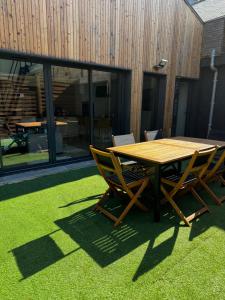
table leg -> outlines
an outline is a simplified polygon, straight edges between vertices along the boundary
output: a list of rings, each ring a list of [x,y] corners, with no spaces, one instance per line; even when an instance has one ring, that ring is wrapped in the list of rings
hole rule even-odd
[[[160,179],[161,167],[160,165],[156,165],[155,168],[155,173],[154,190],[154,220],[155,222],[159,222],[160,220],[160,200],[161,196],[160,185]]]

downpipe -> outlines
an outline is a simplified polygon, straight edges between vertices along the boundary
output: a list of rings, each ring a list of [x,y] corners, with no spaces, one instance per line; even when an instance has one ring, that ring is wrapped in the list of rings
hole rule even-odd
[[[213,49],[211,54],[211,58],[210,69],[214,72],[213,85],[211,100],[210,109],[209,120],[208,125],[207,138],[209,138],[212,128],[212,124],[214,111],[215,103],[216,92],[218,79],[218,70],[215,66],[215,56],[216,52],[215,49]]]

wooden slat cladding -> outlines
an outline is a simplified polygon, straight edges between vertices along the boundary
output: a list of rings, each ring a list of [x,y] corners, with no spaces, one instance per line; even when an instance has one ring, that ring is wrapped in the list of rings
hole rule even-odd
[[[139,136],[140,126],[141,104],[143,71],[156,72],[153,67],[163,58],[168,59],[169,63],[165,69],[158,71],[167,74],[167,84],[164,127],[171,128],[175,77],[179,76],[195,78],[199,77],[199,68],[202,34],[202,24],[183,0],[55,0],[0,0],[0,48],[72,60],[130,69],[132,73],[131,129]]]

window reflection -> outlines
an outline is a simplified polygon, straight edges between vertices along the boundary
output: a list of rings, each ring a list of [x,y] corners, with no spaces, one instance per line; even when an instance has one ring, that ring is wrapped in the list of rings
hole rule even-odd
[[[46,110],[43,79],[43,69],[42,65],[26,62],[11,60],[0,60],[0,127],[1,167],[11,167],[15,165],[26,165],[39,163],[49,161],[46,122]]]
[[[89,109],[89,95],[88,74],[87,70],[55,66],[54,66],[52,68],[52,74],[53,94],[55,115],[56,127],[56,155],[57,159],[66,159],[82,157],[90,155],[88,147],[90,142],[89,123],[90,116]]]

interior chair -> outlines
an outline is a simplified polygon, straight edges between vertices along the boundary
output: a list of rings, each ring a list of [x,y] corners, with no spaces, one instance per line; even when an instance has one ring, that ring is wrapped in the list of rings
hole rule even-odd
[[[218,197],[212,189],[210,188],[209,183],[214,180],[221,183],[223,185],[225,185],[225,181],[224,177],[225,171],[225,150],[221,151],[218,151],[218,155],[216,155],[212,162],[209,166],[204,177],[200,179],[200,183],[208,193],[217,205],[221,205],[224,200],[225,202],[225,196],[221,197]]]
[[[172,206],[175,210],[178,215],[184,222],[187,226],[190,226],[190,221],[210,210],[207,205],[197,192],[195,188],[198,184],[208,168],[216,152],[216,147],[212,147],[208,149],[203,151],[196,151],[193,155],[187,167],[184,172],[171,175],[161,178],[161,190],[166,199]],[[194,197],[202,206],[202,208],[196,211],[189,216],[185,216],[184,214],[178,206],[174,199],[177,194],[182,191],[187,192],[189,190]]]
[[[161,129],[157,130],[151,131],[146,131],[145,129],[144,133],[145,141],[150,141],[159,139],[163,138],[163,130]]]
[[[142,173],[139,174],[128,170],[123,171],[121,167],[120,163],[117,157],[111,152],[107,152],[97,149],[90,145],[90,149],[94,159],[95,159],[98,169],[101,175],[105,180],[108,185],[108,188],[99,201],[95,207],[95,211],[99,211],[105,215],[109,218],[114,221],[114,226],[118,226],[129,212],[131,208],[135,205],[145,212],[149,210],[138,200],[141,194],[149,184],[149,178]],[[130,200],[128,204],[118,218],[105,208],[105,203],[109,197],[114,191],[117,195],[121,196],[121,192],[126,194],[129,196]]]
[[[8,133],[8,135],[11,140],[11,142],[6,146],[2,149],[2,152],[6,152],[9,151],[16,143],[16,146],[23,149],[26,148],[27,144],[27,139],[28,135],[24,132],[23,131],[14,133],[12,132],[8,123],[5,123],[4,127]]]

